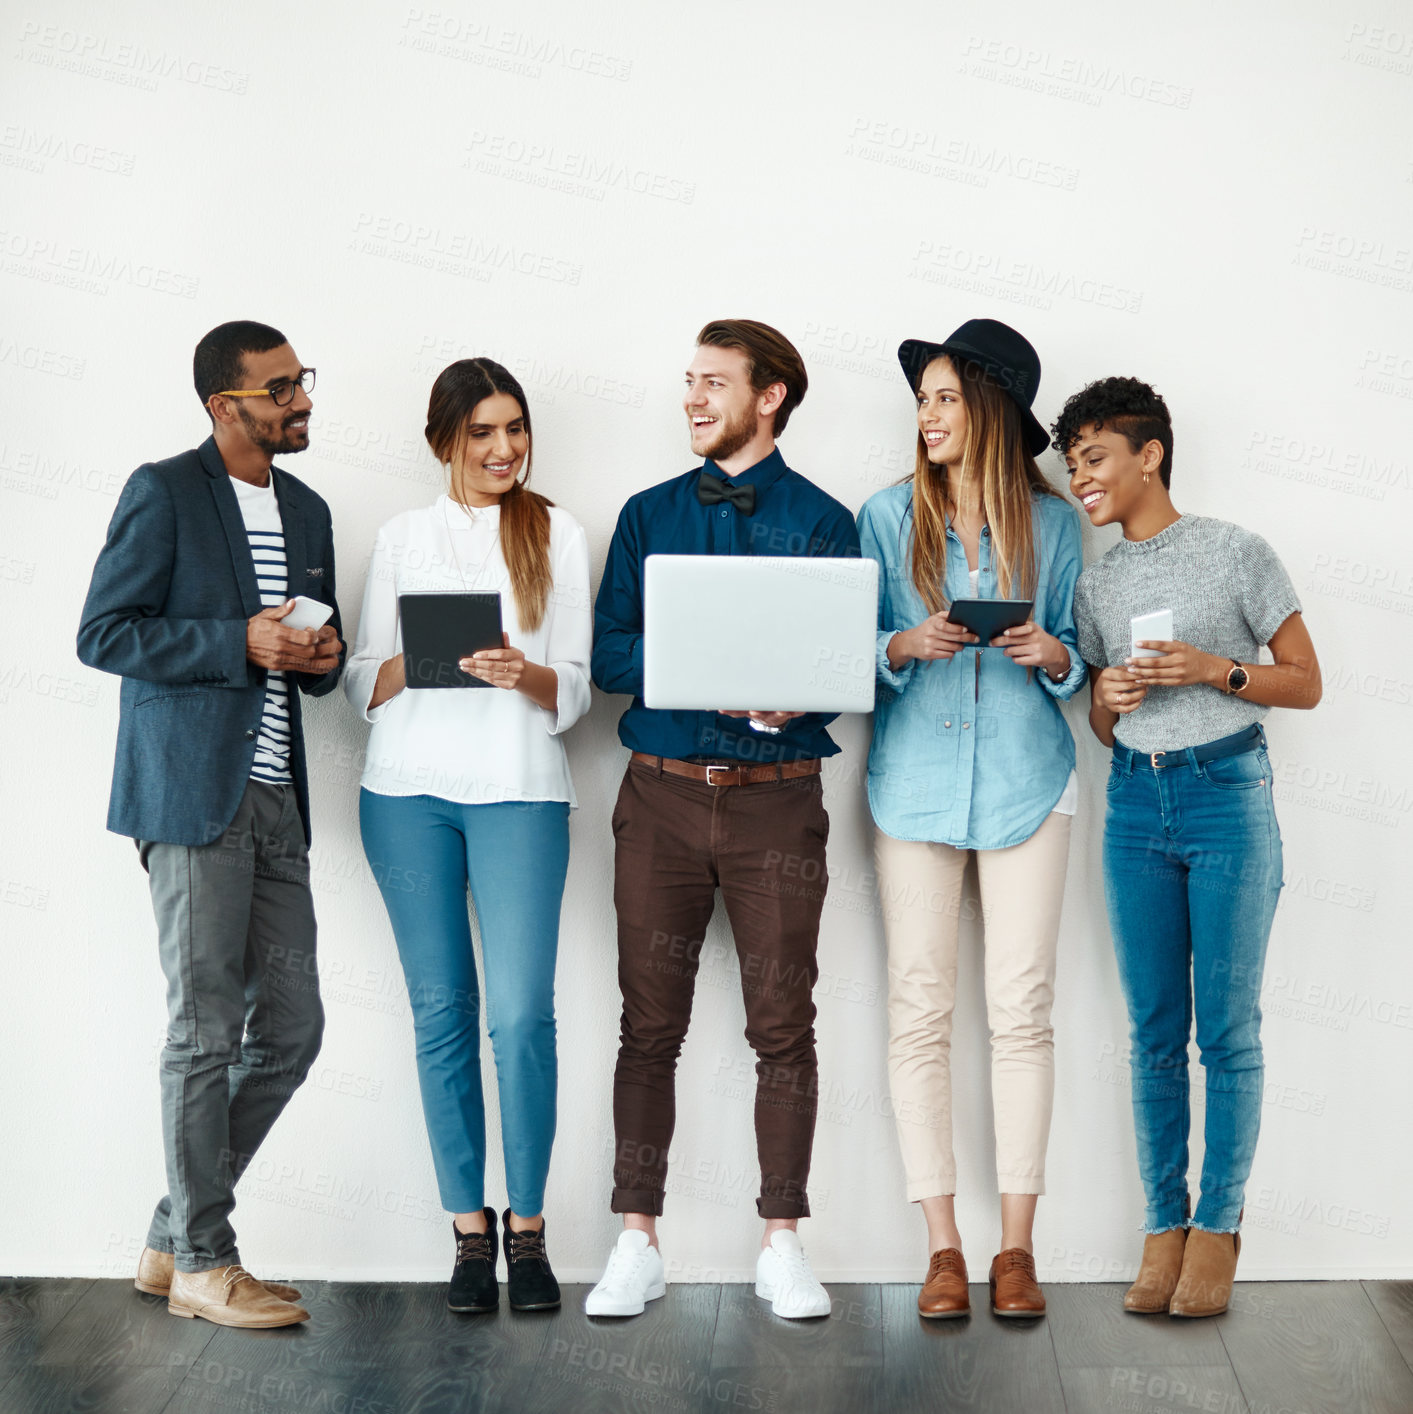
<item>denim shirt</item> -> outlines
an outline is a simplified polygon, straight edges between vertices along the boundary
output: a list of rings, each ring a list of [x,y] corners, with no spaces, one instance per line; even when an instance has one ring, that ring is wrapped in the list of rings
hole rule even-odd
[[[1038,667],[1029,675],[999,648],[968,644],[950,660],[910,661],[895,672],[888,664],[887,645],[895,633],[917,626],[929,613],[911,580],[912,487],[910,482],[887,488],[867,500],[858,517],[862,552],[880,562],[876,703],[868,769],[868,798],[874,821],[883,832],[898,839],[939,842],[967,849],[1001,849],[1029,839],[1060,799],[1075,761],[1074,741],[1057,703],[1074,695],[1086,677],[1073,618],[1073,591],[1082,564],[1078,510],[1058,497],[1036,496],[1031,506],[1038,565],[1033,620],[1068,649],[1072,669],[1059,683]],[[971,596],[965,549],[948,522],[945,591],[947,602]],[[977,598],[999,597],[989,529],[980,535]]]

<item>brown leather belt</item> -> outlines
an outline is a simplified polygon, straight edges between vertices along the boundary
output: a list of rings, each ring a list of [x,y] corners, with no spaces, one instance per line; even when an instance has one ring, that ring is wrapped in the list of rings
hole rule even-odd
[[[711,765],[694,763],[672,758],[665,758],[634,751],[630,759],[666,774],[678,776],[716,786],[732,786],[775,782],[818,775],[822,769],[819,758],[764,765],[735,764],[731,765]]]

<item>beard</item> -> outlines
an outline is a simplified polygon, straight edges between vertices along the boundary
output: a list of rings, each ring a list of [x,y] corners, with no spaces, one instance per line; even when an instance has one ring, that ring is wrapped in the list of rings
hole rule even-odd
[[[733,418],[724,417],[716,426],[714,439],[707,445],[701,448],[700,454],[719,463],[729,458],[746,446],[756,434],[757,420],[753,409],[748,407],[740,415]]]
[[[307,426],[299,430],[292,430],[288,424],[296,418],[309,415],[291,412],[273,427],[256,419],[244,407],[237,405],[237,415],[253,446],[268,455],[296,453],[308,449],[309,441]]]

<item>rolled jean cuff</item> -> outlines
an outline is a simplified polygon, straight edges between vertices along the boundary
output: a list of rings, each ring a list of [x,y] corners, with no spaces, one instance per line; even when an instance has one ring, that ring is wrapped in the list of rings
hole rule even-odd
[[[1031,1195],[1043,1195],[1045,1191],[1045,1181],[1043,1173],[1037,1174],[997,1173],[998,1192],[1002,1194]]]
[[[614,1187],[611,1200],[611,1211],[620,1214],[628,1213],[661,1216],[663,1212],[664,1193],[659,1189],[641,1190],[628,1190]]]
[[[807,1196],[802,1194],[798,1197],[758,1197],[756,1204],[759,1216],[764,1219],[793,1219],[810,1217],[810,1211]]]
[[[928,1198],[954,1196],[956,1192],[956,1172],[952,1172],[918,1179],[908,1178],[906,1185],[906,1198],[909,1203],[916,1203]]]
[[[240,1258],[238,1252],[233,1250],[229,1255],[218,1258],[202,1258],[189,1254],[174,1254],[174,1268],[185,1274],[197,1274],[234,1265],[240,1265]]]
[[[174,1255],[175,1249],[171,1239],[167,1237],[158,1237],[150,1232],[145,1241],[145,1246],[150,1250],[168,1255]]]

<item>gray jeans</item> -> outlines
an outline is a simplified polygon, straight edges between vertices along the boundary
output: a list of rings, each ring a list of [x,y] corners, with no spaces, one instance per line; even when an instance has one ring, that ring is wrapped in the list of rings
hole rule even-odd
[[[168,1030],[160,1066],[162,1113],[168,1192],[157,1205],[146,1245],[172,1254],[179,1271],[199,1272],[240,1262],[231,1216],[235,1185],[295,1090],[301,1085],[320,1047],[324,1018],[315,963],[316,930],[303,829],[292,787],[250,781],[233,820],[219,839],[200,848],[139,840],[138,852],[149,876],[168,997]]]

